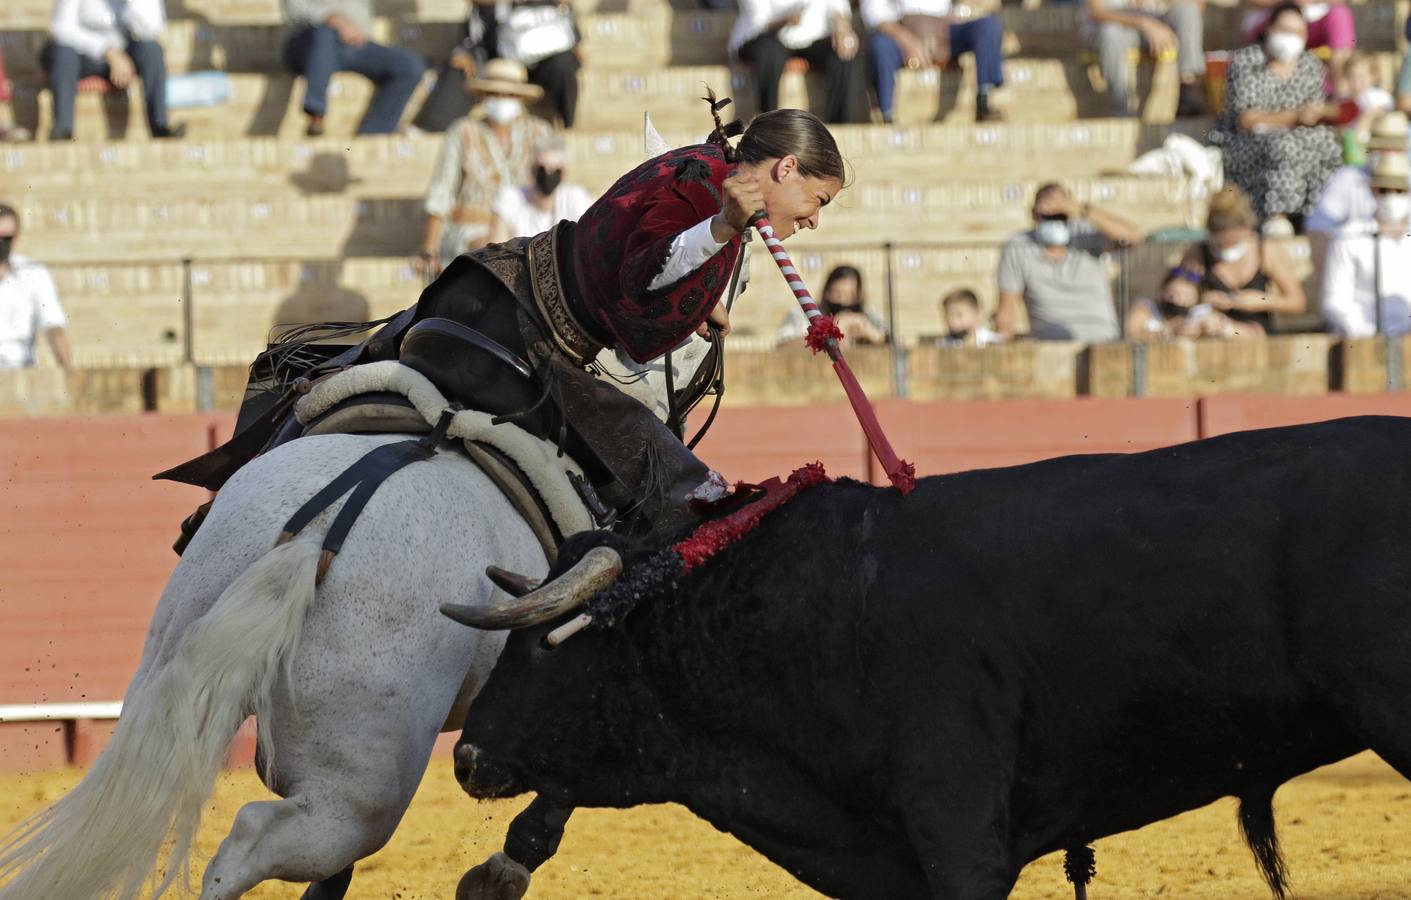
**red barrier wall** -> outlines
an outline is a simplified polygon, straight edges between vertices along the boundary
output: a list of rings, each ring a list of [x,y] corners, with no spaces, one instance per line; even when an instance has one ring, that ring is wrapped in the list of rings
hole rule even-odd
[[[0,703],[120,699],[139,658],[148,619],[176,559],[169,548],[181,519],[206,497],[201,490],[149,479],[152,473],[208,449],[229,435],[233,417],[146,415],[0,423]],[[929,403],[889,400],[878,403],[878,413],[900,455],[915,462],[920,475],[1025,462],[1070,453],[1137,451],[1230,431],[1369,413],[1411,414],[1411,394],[1377,396],[1219,397],[1200,399],[1099,399]],[[730,479],[757,481],[821,459],[833,475],[880,479],[861,433],[846,404],[809,407],[724,408],[697,452]],[[65,758],[64,736],[59,725],[0,725],[0,769],[24,769],[61,764]],[[107,726],[97,725],[90,738],[95,745],[105,737]]]

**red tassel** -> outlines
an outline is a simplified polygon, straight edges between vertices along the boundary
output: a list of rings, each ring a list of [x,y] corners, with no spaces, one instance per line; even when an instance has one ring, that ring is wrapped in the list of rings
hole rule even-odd
[[[704,523],[685,539],[673,546],[673,550],[682,561],[682,574],[704,563],[754,529],[762,519],[802,491],[832,480],[827,475],[822,463],[816,462],[795,470],[784,483],[776,476],[755,487],[764,495],[747,505],[721,518]]]
[[[829,340],[841,340],[844,336],[835,323],[833,317],[826,315],[811,318],[805,338],[806,344],[814,354],[826,349]]]

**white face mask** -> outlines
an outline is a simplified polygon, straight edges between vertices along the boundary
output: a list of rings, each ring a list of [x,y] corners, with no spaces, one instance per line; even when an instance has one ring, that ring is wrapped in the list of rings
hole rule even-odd
[[[1404,193],[1392,193],[1376,195],[1376,218],[1379,223],[1385,225],[1392,225],[1403,224],[1411,219],[1411,195]]]
[[[1268,36],[1266,42],[1266,48],[1272,58],[1281,62],[1287,62],[1296,59],[1305,49],[1306,41],[1302,36],[1288,32],[1271,32]]]
[[[1246,255],[1248,247],[1247,243],[1241,242],[1242,243],[1227,247],[1219,251],[1217,255],[1220,260],[1227,263],[1239,262]]]
[[[1041,244],[1048,246],[1065,246],[1069,244],[1071,236],[1069,224],[1062,220],[1040,220],[1034,230],[1036,240]]]
[[[481,102],[485,118],[496,124],[507,124],[520,116],[523,110],[523,104],[519,99],[510,97],[490,97]]]

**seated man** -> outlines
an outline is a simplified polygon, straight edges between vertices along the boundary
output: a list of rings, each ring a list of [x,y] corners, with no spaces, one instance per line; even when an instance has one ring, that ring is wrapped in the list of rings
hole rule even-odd
[[[864,23],[871,33],[873,79],[880,111],[885,122],[892,122],[896,70],[902,67],[917,68],[932,65],[944,66],[955,56],[968,52],[974,53],[977,76],[976,120],[983,122],[1000,118],[990,103],[994,89],[1003,85],[1002,26],[996,14],[963,21],[953,17],[951,0],[862,0],[861,11]]]
[[[1386,153],[1375,160],[1370,175],[1370,187],[1375,199],[1375,231],[1368,233],[1344,232],[1333,241],[1323,277],[1323,314],[1331,332],[1349,338],[1368,337],[1378,333],[1401,334],[1411,331],[1411,192],[1411,163],[1405,153]]]
[[[1086,0],[1085,7],[1088,34],[1098,53],[1100,70],[1109,92],[1114,116],[1124,117],[1132,114],[1129,90],[1131,76],[1129,51],[1143,48],[1154,56],[1175,51],[1181,83],[1177,117],[1202,116],[1204,109],[1199,83],[1205,72],[1203,40],[1203,0],[1172,0],[1165,13],[1158,12],[1152,0]]]
[[[1020,302],[1026,307],[1030,325],[1029,336],[1041,340],[1057,340],[1099,343],[1115,341],[1121,338],[1108,273],[1097,255],[1108,242],[1134,244],[1145,238],[1137,226],[1117,214],[1077,203],[1063,186],[1050,182],[1037,190],[1033,210],[1035,228],[1011,238],[1003,248],[998,270],[997,330],[1007,340],[1016,333]]]
[[[46,337],[57,363],[66,370],[72,368],[72,357],[65,328],[67,321],[52,278],[46,266],[12,251],[20,232],[19,215],[13,207],[0,202],[0,369],[29,367],[35,364],[37,339],[41,333]]]
[[[161,0],[55,0],[51,18],[51,39],[41,52],[41,62],[47,73],[53,99],[54,117],[49,140],[68,140],[73,137],[75,96],[80,79],[99,75],[124,92],[136,76],[142,81],[147,122],[151,135],[156,138],[182,137],[185,126],[171,126],[168,120],[166,98],[166,65],[162,48],[158,41],[165,27],[165,12]]]
[[[384,134],[396,132],[403,112],[426,68],[424,61],[408,49],[380,46],[369,39],[372,26],[372,0],[283,0],[288,25],[283,50],[284,66],[306,80],[303,108],[309,119],[306,131],[309,136],[323,135],[329,85],[334,72],[349,71],[365,76],[376,84],[375,91],[357,134]]]

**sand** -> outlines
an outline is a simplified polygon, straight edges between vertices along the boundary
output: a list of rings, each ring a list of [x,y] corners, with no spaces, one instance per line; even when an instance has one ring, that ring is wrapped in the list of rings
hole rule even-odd
[[[627,811],[585,810],[575,813],[558,855],[536,874],[530,898],[805,898],[818,896],[747,847],[676,806],[652,806]],[[1400,900],[1411,897],[1411,864],[1406,843],[1411,822],[1411,785],[1369,753],[1291,781],[1276,796],[1276,814],[1296,896],[1302,900]],[[1091,899],[1155,897],[1242,900],[1268,897],[1249,854],[1238,838],[1234,800],[1225,800],[1177,818],[1097,843],[1098,876],[1090,890]],[[453,780],[448,759],[435,760],[402,825],[388,846],[358,866],[348,897],[406,900],[451,898],[460,873],[500,846],[506,825],[526,800],[479,802],[467,798]],[[269,797],[251,771],[222,775],[198,840],[197,873],[214,851],[240,804]],[[28,776],[0,776],[0,830],[63,793],[82,775],[73,770]],[[1017,900],[1073,897],[1062,877],[1059,854],[1036,861],[1026,869],[1013,896]],[[297,898],[303,888],[273,881],[246,895],[252,898]]]

